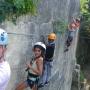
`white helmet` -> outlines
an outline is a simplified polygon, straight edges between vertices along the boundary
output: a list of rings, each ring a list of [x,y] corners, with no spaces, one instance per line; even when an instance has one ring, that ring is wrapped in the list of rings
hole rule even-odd
[[[38,46],[42,47],[43,50],[46,51],[46,47],[44,43],[40,42],[36,42],[34,45],[34,47]]]
[[[7,45],[8,43],[8,34],[7,34],[5,30],[4,32],[4,30],[0,28],[0,45]]]
[[[75,20],[80,22],[80,18],[75,18],[77,19]]]

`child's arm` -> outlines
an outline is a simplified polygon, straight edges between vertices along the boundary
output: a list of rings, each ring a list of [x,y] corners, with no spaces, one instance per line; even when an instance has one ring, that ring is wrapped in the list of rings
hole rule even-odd
[[[25,71],[28,71],[30,69],[29,66],[30,65],[32,65],[33,59],[33,57],[29,64],[26,64],[27,69],[26,67]]]

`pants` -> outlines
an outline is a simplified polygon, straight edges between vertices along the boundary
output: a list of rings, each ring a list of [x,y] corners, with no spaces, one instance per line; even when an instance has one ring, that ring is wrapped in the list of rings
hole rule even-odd
[[[40,82],[39,83],[44,85],[45,83],[50,81],[51,74],[51,70],[53,65],[53,62],[45,61],[44,66],[43,74],[40,78]]]
[[[66,43],[67,47],[69,47],[70,46],[72,42],[74,37],[75,37],[75,31],[68,31],[68,35]]]

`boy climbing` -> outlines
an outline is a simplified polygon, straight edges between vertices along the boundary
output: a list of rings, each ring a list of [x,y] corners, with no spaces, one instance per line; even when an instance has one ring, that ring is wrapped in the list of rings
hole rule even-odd
[[[71,45],[74,37],[77,30],[79,30],[80,24],[80,19],[76,19],[78,18],[74,19],[73,17],[73,21],[69,24],[68,29],[68,34],[67,39],[65,43],[65,48],[64,52],[68,51],[69,46]]]
[[[28,87],[29,87],[33,90],[37,90],[37,86],[39,78],[42,74],[43,70],[43,61],[46,49],[46,47],[42,42],[38,42],[34,44],[36,45],[33,46],[34,58],[32,60],[32,62],[31,60],[29,64],[27,64],[27,70],[25,70],[29,72],[28,73],[27,80],[22,82],[22,83],[19,84],[16,88],[16,90],[23,90]]]
[[[6,32],[7,31],[5,31],[2,29],[0,29],[0,90],[5,90],[7,85],[9,81],[11,72],[9,63],[5,60],[4,55],[7,48],[8,40],[8,36]]]
[[[77,29],[78,31],[80,27],[80,18],[76,18],[76,24],[75,22]]]
[[[49,83],[51,75],[52,64],[53,62],[53,58],[55,47],[55,41],[56,37],[55,33],[50,33],[48,36],[48,44],[46,46],[46,51],[44,63],[44,69],[43,74],[40,79],[39,86],[39,87],[43,87],[45,84]]]

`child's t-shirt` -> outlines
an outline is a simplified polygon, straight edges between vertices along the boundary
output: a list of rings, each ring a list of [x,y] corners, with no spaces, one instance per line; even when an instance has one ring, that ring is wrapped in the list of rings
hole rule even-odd
[[[2,61],[4,62],[0,63],[0,90],[5,90],[6,87],[9,81],[11,72],[9,64],[7,61]]]

